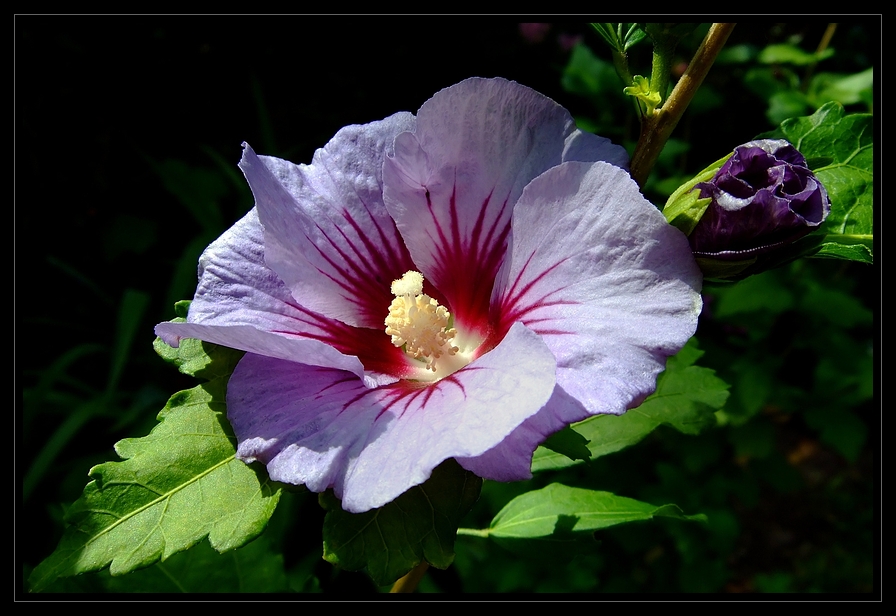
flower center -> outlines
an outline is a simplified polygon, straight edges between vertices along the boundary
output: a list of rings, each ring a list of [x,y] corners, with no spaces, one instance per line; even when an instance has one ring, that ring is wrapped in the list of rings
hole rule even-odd
[[[391,336],[391,343],[398,347],[404,346],[405,352],[416,359],[426,363],[426,369],[435,373],[438,369],[436,363],[443,355],[454,356],[459,350],[449,342],[458,332],[453,328],[449,328],[450,313],[434,299],[423,293],[423,275],[415,271],[408,271],[398,280],[392,282],[391,291],[395,297],[389,308],[389,313],[384,322],[386,326],[385,333]]]

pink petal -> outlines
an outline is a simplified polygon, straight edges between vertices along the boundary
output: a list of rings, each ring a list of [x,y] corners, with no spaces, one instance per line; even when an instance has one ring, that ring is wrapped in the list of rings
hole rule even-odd
[[[392,297],[389,287],[392,281],[415,267],[383,203],[382,192],[382,164],[396,134],[414,129],[414,116],[408,113],[399,113],[379,122],[342,128],[323,149],[317,150],[310,165],[297,165],[280,159],[256,156],[252,149],[246,145],[240,165],[252,189],[265,234],[266,262],[286,284],[299,304],[315,312],[351,325],[381,329]]]
[[[200,258],[198,287],[190,308],[187,323],[162,323],[156,326],[156,334],[169,344],[177,346],[180,338],[195,338],[233,348],[293,361],[300,360],[312,365],[342,369],[363,376],[364,370],[400,376],[410,368],[402,351],[392,346],[382,330],[359,329],[309,311],[298,304],[284,284],[264,262],[263,231],[254,208],[205,250]]]
[[[521,321],[541,336],[557,358],[557,384],[592,413],[621,413],[635,405],[654,390],[656,376],[664,367],[666,358],[679,350],[694,333],[702,304],[699,292],[703,280],[684,235],[668,224],[658,210],[640,194],[637,186],[625,171],[609,164],[568,162],[547,171],[527,186],[514,211],[510,254],[497,280],[492,309],[497,338],[514,323]]]
[[[547,404],[537,413],[527,419],[495,447],[476,457],[457,459],[461,466],[483,478],[499,481],[516,481],[532,478],[531,467],[535,448],[542,443],[552,434],[573,423],[589,417],[589,413],[579,402],[570,396],[561,387],[557,386]]]
[[[333,487],[345,511],[360,512],[382,506],[429,477],[433,468],[449,457],[476,457],[497,445],[543,406],[554,390],[554,357],[537,336],[517,323],[497,348],[450,376],[433,384],[405,381],[369,390],[348,373],[247,354],[235,369],[228,386],[228,416],[239,440],[238,457],[248,462],[258,460],[265,463],[273,480],[305,485],[314,492]]]
[[[387,157],[384,165],[385,201],[418,268],[445,298],[461,333],[473,332],[481,338],[486,336],[488,308],[493,282],[505,253],[512,210],[524,187],[537,175],[565,160],[606,160],[623,166],[628,161],[623,149],[605,139],[578,131],[569,113],[550,99],[522,85],[501,79],[472,78],[439,92],[419,109],[416,130],[396,137],[394,154]]]

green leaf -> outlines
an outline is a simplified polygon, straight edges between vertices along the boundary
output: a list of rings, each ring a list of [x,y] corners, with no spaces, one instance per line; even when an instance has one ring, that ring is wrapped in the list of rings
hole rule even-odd
[[[778,315],[793,308],[796,299],[792,282],[776,270],[768,272],[764,272],[760,275],[747,278],[730,287],[725,287],[716,294],[716,299],[713,305],[713,313],[716,318],[725,319],[733,316],[753,312],[761,313],[769,316]]]
[[[541,446],[556,453],[564,456],[572,460],[590,460],[591,454],[587,446],[588,441],[573,429],[567,427],[553,434],[547,438]]]
[[[811,110],[807,96],[798,90],[784,90],[775,93],[769,96],[766,116],[771,124],[776,125],[786,120],[800,116]]]
[[[637,23],[620,24],[629,27],[625,28],[626,32],[624,36],[624,51],[626,51],[634,45],[638,43],[647,36]]]
[[[116,593],[211,593],[288,592],[289,588],[282,554],[274,553],[266,536],[262,536],[242,548],[221,554],[212,549],[208,542],[202,541],[191,548],[173,555],[167,560],[122,576],[111,576],[107,570],[72,578],[61,578],[49,586],[44,592],[95,592],[102,591]]]
[[[29,583],[32,591],[40,591],[56,578],[97,570],[111,564],[111,575],[120,575],[168,558],[177,552],[189,548],[207,536],[213,548],[221,553],[240,547],[261,533],[276,506],[280,492],[267,478],[235,458],[235,439],[224,415],[225,379],[219,379],[173,395],[158,417],[160,424],[146,437],[120,440],[114,447],[124,462],[108,462],[94,467],[88,474],[94,479],[66,514],[67,527],[57,549],[31,573]]]
[[[165,360],[177,366],[180,372],[195,377],[208,380],[223,377],[228,377],[245,352],[195,339],[187,338],[181,340],[177,348],[172,347],[157,337],[153,343],[153,347],[157,354]],[[173,323],[184,323],[190,301],[182,301],[175,304],[175,310],[178,317],[169,321]]]
[[[654,517],[667,517],[696,521],[707,521],[704,515],[684,515],[676,505],[657,506],[606,492],[570,487],[557,483],[553,483],[540,490],[530,491],[511,500],[494,518],[488,530],[488,536],[504,539],[521,539],[544,538],[578,532],[589,532],[629,522],[648,520]]]
[[[657,390],[638,407],[618,416],[612,415],[599,415],[573,425],[572,428],[588,441],[588,448],[593,458],[615,452],[638,442],[660,425],[667,424],[686,434],[695,434],[716,423],[714,412],[723,406],[728,397],[728,384],[716,376],[713,370],[691,365],[703,353],[696,346],[694,339],[675,356],[668,359],[666,369],[658,378]],[[540,446],[533,456],[532,471],[566,468],[578,462]]]
[[[352,571],[365,569],[377,586],[392,584],[424,560],[437,568],[446,569],[454,560],[454,542],[459,521],[469,510],[478,498],[482,480],[472,473],[464,470],[451,458],[437,467],[426,482],[409,490],[387,505],[364,513],[354,514],[343,511],[337,498],[329,491],[320,494],[320,503],[327,511],[323,526],[324,558],[331,563]]]
[[[856,261],[868,264],[873,264],[873,256],[871,246],[861,244],[851,245],[834,242],[823,242],[821,249],[812,257],[842,259]]]
[[[566,91],[588,97],[592,99],[598,99],[609,92],[618,91],[619,83],[616,71],[612,64],[594,55],[592,51],[584,44],[579,44],[574,47],[568,64],[565,69],[561,81],[563,87]]]
[[[724,47],[717,56],[714,65],[719,66],[729,64],[745,64],[753,60],[758,54],[758,49],[753,45],[745,42],[744,44],[732,45]]]
[[[115,343],[110,372],[106,387],[108,392],[115,391],[122,372],[128,361],[133,340],[140,326],[143,315],[150,300],[150,294],[133,289],[126,289],[120,302],[119,306],[115,336]]]
[[[199,593],[261,593],[288,592],[289,588],[282,554],[274,553],[263,535],[242,548],[221,554],[212,549],[208,542],[202,541],[190,549],[176,554],[166,561],[124,576],[110,576],[105,571],[98,574],[103,580],[108,592]]]
[[[794,45],[786,44],[774,44],[768,46],[761,51],[758,57],[758,61],[765,64],[791,64],[799,66],[810,65],[830,57],[834,54],[834,49],[827,48],[819,54],[806,52]]]
[[[873,66],[861,72],[849,75],[844,75],[829,73],[820,73],[813,78],[809,88],[810,96],[815,106],[819,107],[830,101],[835,101],[843,105],[851,105],[870,100],[873,94]]]
[[[873,117],[870,113],[844,115],[844,109],[839,103],[829,102],[811,116],[786,120],[774,134],[790,141],[810,162],[823,161],[823,166],[813,166],[812,169],[825,187],[831,200],[831,213],[819,232],[824,238],[816,257],[845,258],[871,263],[873,256]]]
[[[623,53],[646,37],[646,33],[635,23],[591,23],[592,26],[601,36],[614,51]]]
[[[613,23],[591,23],[592,26],[600,35],[611,48],[617,51],[624,51],[624,46],[623,42],[619,37]]]

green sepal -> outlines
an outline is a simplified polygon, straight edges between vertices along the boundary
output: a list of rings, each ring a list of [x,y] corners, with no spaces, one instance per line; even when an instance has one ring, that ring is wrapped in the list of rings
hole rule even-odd
[[[381,586],[393,583],[424,561],[440,569],[446,569],[454,560],[454,542],[460,520],[470,509],[479,497],[482,480],[474,474],[465,470],[453,459],[449,459],[434,469],[430,478],[421,485],[414,487],[383,507],[358,514],[343,511],[340,502],[330,490],[320,494],[319,502],[327,512],[323,525],[324,559],[333,564],[351,571],[366,570],[376,585]]]
[[[703,274],[705,280],[715,282],[734,282],[740,279],[757,261],[757,257],[753,257],[741,260],[727,260],[717,259],[710,257],[694,257]]]
[[[722,166],[731,157],[732,152],[705,168],[693,178],[675,190],[667,200],[662,212],[668,222],[689,236],[704,214],[709,205],[712,201],[712,197],[700,198],[700,191],[695,189],[697,184],[711,180]]]

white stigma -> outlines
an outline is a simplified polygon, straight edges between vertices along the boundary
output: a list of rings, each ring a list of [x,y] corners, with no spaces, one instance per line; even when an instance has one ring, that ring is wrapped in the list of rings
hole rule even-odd
[[[423,276],[419,272],[413,271],[408,271],[398,280],[394,280],[391,285],[391,291],[394,296],[416,296],[422,294],[423,284]]]
[[[404,346],[405,352],[418,360],[425,362],[427,370],[436,371],[436,360],[446,354],[453,357],[459,349],[448,342],[458,333],[454,328],[448,328],[450,313],[434,299],[423,293],[423,275],[415,271],[408,271],[398,280],[392,281],[391,290],[395,297],[389,308],[389,316],[384,320],[386,334],[391,336],[391,343],[398,347]]]

